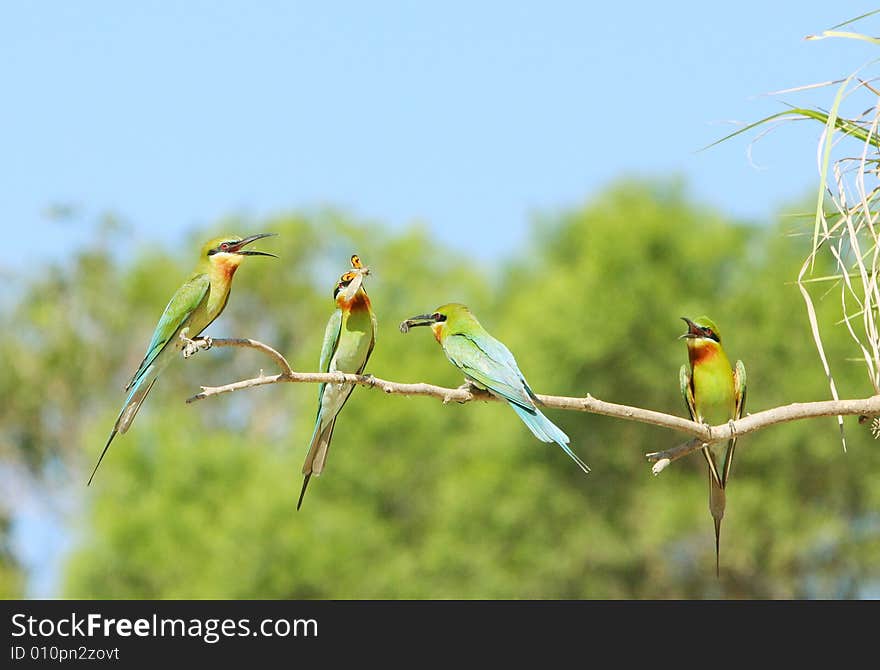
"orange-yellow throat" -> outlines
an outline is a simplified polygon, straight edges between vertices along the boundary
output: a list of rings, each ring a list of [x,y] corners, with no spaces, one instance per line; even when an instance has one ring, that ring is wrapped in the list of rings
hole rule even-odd
[[[445,336],[447,328],[447,324],[444,320],[443,322],[436,322],[431,325],[431,329],[436,340],[442,345],[443,339]]]

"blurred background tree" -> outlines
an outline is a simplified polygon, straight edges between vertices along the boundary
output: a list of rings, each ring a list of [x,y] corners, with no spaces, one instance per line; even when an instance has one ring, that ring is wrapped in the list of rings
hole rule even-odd
[[[35,268],[3,310],[4,322],[17,324],[0,343],[0,453],[4,469],[50,497],[62,489],[74,548],[65,558],[58,596],[90,598],[544,598],[865,597],[878,594],[880,535],[880,454],[866,427],[847,419],[848,452],[843,452],[834,418],[790,423],[741,439],[722,538],[722,577],[716,581],[704,461],[694,454],[653,478],[644,453],[673,445],[682,437],[662,429],[586,414],[548,410],[593,472],[585,477],[558,448],[542,444],[500,403],[443,406],[434,399],[393,397],[357,388],[337,424],[332,453],[299,513],[294,509],[318,395],[315,385],[281,385],[239,392],[188,406],[182,402],[202,384],[223,384],[272,366],[255,351],[206,351],[167,370],[129,432],[116,441],[90,489],[84,483],[117,413],[124,386],[167,299],[192,266],[199,240],[220,232],[279,232],[265,247],[281,257],[247,264],[238,273],[228,309],[206,334],[259,338],[283,352],[296,370],[315,371],[333,287],[354,251],[374,270],[367,284],[379,321],[378,343],[367,370],[387,379],[457,385],[462,381],[427,332],[398,333],[400,320],[452,300],[468,303],[487,328],[510,347],[537,393],[583,395],[685,415],[676,379],[686,356],[679,316],[709,313],[720,325],[730,355],[744,360],[749,373],[748,410],[829,397],[794,278],[810,243],[811,219],[750,226],[691,201],[680,182],[622,180],[573,211],[545,214],[535,223],[530,246],[492,268],[440,246],[420,227],[396,231],[331,210],[256,220],[225,220],[195,232],[186,250],[145,249],[130,257],[115,257],[107,233],[60,265]],[[873,393],[840,326],[824,342],[843,398]],[[0,594],[10,597],[22,592],[21,565],[0,540]],[[833,321],[840,307],[833,299],[816,301],[822,319]]]

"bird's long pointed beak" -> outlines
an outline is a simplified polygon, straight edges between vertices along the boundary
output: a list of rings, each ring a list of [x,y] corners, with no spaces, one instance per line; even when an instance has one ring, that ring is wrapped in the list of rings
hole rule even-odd
[[[229,252],[241,255],[256,256],[266,256],[278,258],[277,256],[271,253],[253,250],[245,250],[242,248],[257,240],[268,237],[277,235],[277,233],[262,233],[249,236],[243,239],[237,244],[229,248]]]
[[[700,328],[693,321],[686,317],[680,317],[688,326],[688,332],[680,335],[678,339],[691,339],[696,338],[700,336]]]
[[[399,326],[401,332],[406,333],[411,327],[426,326],[434,324],[435,320],[431,314],[424,314],[405,319]]]

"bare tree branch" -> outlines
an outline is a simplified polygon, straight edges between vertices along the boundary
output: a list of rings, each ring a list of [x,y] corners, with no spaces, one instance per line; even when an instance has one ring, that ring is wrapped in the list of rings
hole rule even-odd
[[[220,347],[231,347],[252,348],[263,352],[275,360],[284,374],[293,374],[291,367],[284,356],[270,346],[256,340],[245,338],[230,338],[216,339],[208,337],[198,337],[191,339],[181,336],[186,346],[183,350],[183,357],[187,358],[202,349],[206,350],[215,346]]]
[[[672,462],[705,446],[758,431],[773,425],[811,418],[848,415],[871,416],[880,415],[880,394],[864,399],[822,401],[790,404],[747,415],[740,419],[716,426],[697,423],[685,418],[645,409],[603,401],[588,394],[584,397],[540,395],[536,395],[542,406],[554,409],[585,412],[659,426],[687,434],[691,439],[675,447],[645,455],[654,464],[652,471],[657,475]],[[261,371],[260,376],[216,387],[202,386],[201,392],[187,399],[187,404],[213,396],[248,388],[278,383],[347,383],[379,389],[390,395],[438,397],[445,405],[450,402],[465,403],[475,401],[499,401],[495,396],[468,383],[453,389],[425,383],[402,383],[385,380],[369,375],[345,374],[340,372],[320,373],[304,373],[294,372],[284,357],[274,349],[260,342],[249,339],[227,339],[195,338],[188,356],[200,349],[216,347],[240,347],[257,349],[272,357],[281,369],[282,373],[266,376]]]

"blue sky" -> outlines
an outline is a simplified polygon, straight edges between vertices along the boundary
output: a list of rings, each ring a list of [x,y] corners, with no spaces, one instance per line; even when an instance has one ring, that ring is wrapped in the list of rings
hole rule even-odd
[[[0,232],[16,244],[0,263],[30,270],[84,240],[88,223],[110,209],[132,226],[134,241],[179,242],[194,226],[206,226],[225,215],[261,216],[286,210],[332,205],[397,226],[422,221],[443,241],[490,260],[525,245],[531,216],[577,205],[620,174],[683,175],[696,197],[740,218],[762,219],[815,188],[817,124],[789,124],[757,143],[750,163],[743,138],[697,154],[697,149],[735,129],[727,120],[751,121],[781,109],[781,101],[760,94],[845,76],[876,55],[871,44],[841,40],[806,42],[802,38],[869,10],[864,4],[741,1],[737,3],[456,2],[440,2],[5,2],[0,10]],[[24,500],[17,512],[16,543],[32,571],[31,595],[52,595],[65,535],[58,510]],[[59,203],[78,212],[67,224],[49,221],[44,212]],[[809,98],[829,106],[834,90],[826,89]],[[858,27],[870,33],[875,20]]]
[[[726,120],[752,120],[781,109],[779,101],[759,94],[846,75],[874,55],[871,45],[843,40],[805,42],[802,38],[869,10],[863,5],[741,1],[734,5],[702,2],[652,3],[508,2],[363,2],[5,3],[0,11],[0,77],[4,92],[0,113],[0,228],[17,233],[18,259],[27,263],[57,257],[84,237],[85,224],[112,209],[133,227],[135,240],[174,243],[192,229],[233,213],[251,216],[331,204],[396,225],[422,221],[443,240],[490,259],[524,244],[532,215],[576,205],[621,173],[685,176],[694,195],[739,217],[762,218],[809,191],[816,179],[815,146],[819,124],[791,124],[759,142],[750,165],[744,138],[698,154],[695,150],[734,129]],[[63,226],[44,214],[54,204],[71,205],[79,215]],[[825,89],[820,99],[830,103],[833,91]]]

